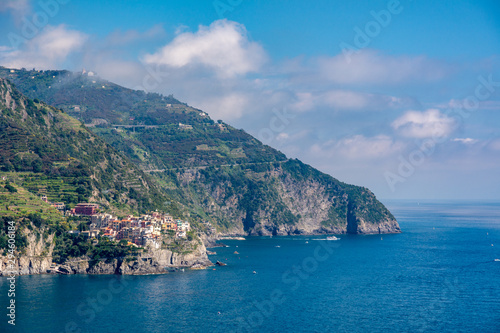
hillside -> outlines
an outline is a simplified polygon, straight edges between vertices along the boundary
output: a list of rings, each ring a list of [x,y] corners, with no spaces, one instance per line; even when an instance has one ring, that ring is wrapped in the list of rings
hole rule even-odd
[[[54,201],[61,201],[70,207],[79,202],[91,201],[100,203],[105,209],[119,213],[141,212],[155,208],[165,208],[164,203],[168,199],[160,193],[151,180],[125,157],[87,129],[83,124],[58,109],[37,100],[34,101],[25,97],[6,80],[0,78],[0,167],[2,172],[11,172],[9,178],[14,179],[35,194],[44,194]]]
[[[67,231],[79,228],[88,228],[89,218],[82,216],[67,217],[51,205],[41,199],[42,195],[52,202],[63,202],[69,209],[79,202],[98,202],[104,212],[120,215],[144,213],[155,209],[180,216],[186,211],[180,204],[171,199],[156,186],[149,175],[145,174],[124,156],[86,128],[82,123],[58,109],[37,100],[32,100],[24,96],[7,80],[0,79],[0,275],[5,274],[9,265],[8,250],[8,236],[14,228],[16,254],[14,268],[18,274],[35,274],[46,273],[53,262],[67,265],[67,272],[95,274],[143,274],[164,272],[165,267],[209,265],[205,247],[197,236],[181,240],[163,239],[162,248],[147,246],[143,249],[128,245],[127,241],[115,242],[104,238],[90,240],[83,236],[72,236]]]
[[[0,76],[7,77],[29,96],[52,104],[84,122],[90,130],[127,157],[134,165],[150,175],[153,183],[161,189],[162,194],[181,204],[186,209],[193,220],[211,222],[221,232],[226,234],[279,235],[311,233],[381,233],[400,232],[399,226],[393,216],[375,197],[368,189],[343,183],[297,160],[290,160],[284,154],[260,142],[242,130],[236,129],[220,121],[215,122],[205,113],[169,97],[130,90],[93,76],[65,71],[31,71],[0,68]]]

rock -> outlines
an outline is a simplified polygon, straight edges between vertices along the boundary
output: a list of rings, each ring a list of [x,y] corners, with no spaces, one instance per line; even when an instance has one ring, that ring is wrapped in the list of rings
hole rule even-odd
[[[224,231],[217,234],[219,239],[249,236],[337,234],[363,234],[396,233],[402,232],[395,218],[369,189],[342,183],[300,162],[290,160],[280,165],[273,165],[259,177],[264,184],[256,184],[256,188],[262,186],[260,193],[269,199],[256,206],[250,211],[242,208],[241,200],[245,197],[244,193],[228,193],[227,188],[234,187],[230,180],[216,184],[205,184],[207,199],[201,208],[211,213],[216,221],[223,221]],[[184,181],[183,186],[187,186],[192,182],[196,182],[198,187],[205,176],[198,171],[189,170],[184,173],[179,171],[178,177]],[[207,245],[212,246],[213,236]]]
[[[157,249],[153,244],[148,244],[145,251],[141,253],[135,258],[123,258],[103,259],[96,261],[92,261],[88,256],[68,259],[66,263],[58,267],[57,272],[61,274],[121,274],[126,275],[159,274],[166,273],[173,268],[182,267],[199,269],[214,265],[207,257],[207,251],[202,242],[197,239],[193,241],[195,249],[189,253],[175,253],[166,249]],[[53,241],[54,235],[44,238],[42,229],[42,235],[37,242],[35,235],[26,231],[28,242],[26,254],[17,259],[17,265],[14,272],[18,275],[45,274],[49,272],[56,273],[55,266],[51,270],[52,260],[52,254],[54,246]],[[0,255],[0,277],[4,272],[9,271],[8,266],[8,258]],[[48,249],[45,244],[51,244]]]
[[[27,229],[23,230],[23,232],[27,239],[27,244],[24,255],[16,259],[16,264],[13,270],[14,274],[19,275],[42,274],[46,273],[49,270],[52,263],[52,253],[55,245],[53,241],[54,237],[54,234],[44,235],[46,228],[39,229],[40,234],[38,240],[36,235]],[[0,277],[3,273],[13,271],[8,267],[9,263],[7,256],[0,256]],[[47,244],[51,244],[47,248]]]

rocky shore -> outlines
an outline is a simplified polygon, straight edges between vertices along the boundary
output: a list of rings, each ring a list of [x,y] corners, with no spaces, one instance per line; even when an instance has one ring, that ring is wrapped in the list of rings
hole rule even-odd
[[[232,239],[241,240],[248,236],[283,236],[304,235],[355,234],[365,235],[376,234],[389,234],[402,233],[397,220],[389,218],[376,224],[367,222],[363,218],[355,217],[354,221],[350,221],[334,226],[319,226],[315,223],[301,222],[295,225],[281,225],[277,227],[273,225],[266,225],[263,223],[259,227],[247,232],[243,230],[231,230],[226,233],[220,233],[217,238],[221,240],[228,239]]]
[[[145,251],[133,258],[124,258],[102,259],[96,262],[87,257],[73,258],[67,261],[62,265],[53,266],[52,254],[54,248],[53,241],[54,234],[44,238],[42,235],[37,241],[35,234],[28,234],[28,245],[24,254],[17,258],[14,269],[8,267],[8,258],[5,256],[0,256],[0,277],[12,271],[17,275],[49,274],[59,272],[63,274],[108,274],[131,275],[158,274],[167,273],[177,268],[183,268],[202,269],[214,264],[207,258],[207,251],[202,241],[192,252],[182,254],[173,252],[169,250],[158,248],[151,244],[147,245]],[[52,244],[48,248],[46,244]]]
[[[36,237],[33,233],[26,233],[28,244],[23,255],[17,258],[14,269],[9,269],[7,256],[0,256],[0,276],[6,275],[6,272],[14,271],[18,275],[47,274],[58,272],[62,274],[109,274],[130,275],[163,274],[180,268],[201,269],[214,265],[208,258],[206,246],[210,247],[225,246],[218,241],[226,239],[241,239],[245,236],[265,236],[276,235],[280,236],[299,235],[344,234],[348,233],[359,234],[375,234],[400,233],[401,231],[396,221],[391,219],[378,224],[367,223],[361,219],[357,219],[355,224],[356,230],[350,229],[348,224],[333,228],[311,229],[304,225],[290,226],[282,228],[274,229],[264,227],[255,232],[248,233],[242,232],[221,233],[209,236],[204,235],[196,248],[188,253],[175,253],[166,249],[157,248],[152,244],[148,244],[143,252],[132,258],[122,258],[102,259],[95,261],[88,257],[73,258],[61,265],[54,266],[52,255],[54,248],[53,240],[54,235]]]

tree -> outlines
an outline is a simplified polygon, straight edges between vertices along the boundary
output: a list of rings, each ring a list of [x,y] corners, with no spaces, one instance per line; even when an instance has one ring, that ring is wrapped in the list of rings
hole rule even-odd
[[[37,159],[32,162],[32,167],[34,172],[36,173],[40,173],[42,170],[43,165],[41,161],[42,160]]]
[[[11,193],[16,193],[17,191],[18,190],[9,183],[7,183],[4,187]]]
[[[78,230],[81,232],[88,230],[88,227],[86,223],[82,222],[81,222],[78,227]]]

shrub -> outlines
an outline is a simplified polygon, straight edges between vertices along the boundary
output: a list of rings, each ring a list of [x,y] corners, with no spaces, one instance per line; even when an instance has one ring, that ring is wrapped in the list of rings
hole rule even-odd
[[[10,184],[8,183],[3,187],[6,189],[11,193],[16,193],[17,191],[17,189]]]

